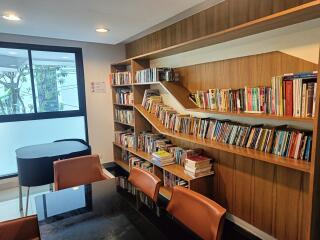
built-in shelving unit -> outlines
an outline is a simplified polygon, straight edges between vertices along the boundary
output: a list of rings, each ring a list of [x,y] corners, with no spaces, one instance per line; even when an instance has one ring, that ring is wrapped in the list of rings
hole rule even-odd
[[[314,230],[310,227],[314,222],[316,217],[312,215],[312,210],[318,208],[319,200],[315,195],[319,189],[318,185],[319,177],[319,115],[320,85],[317,86],[316,113],[314,118],[303,118],[239,112],[222,112],[198,108],[189,98],[190,92],[212,88],[236,88],[263,86],[270,86],[271,76],[279,75],[290,72],[300,72],[320,69],[314,64],[277,52],[273,54],[265,54],[243,57],[233,61],[226,60],[220,65],[213,62],[195,66],[187,66],[176,70],[185,72],[183,80],[177,83],[163,82],[121,85],[111,87],[115,89],[124,87],[132,89],[134,97],[133,109],[135,120],[133,126],[126,126],[115,122],[115,130],[122,130],[129,127],[134,129],[134,133],[138,134],[143,131],[152,131],[160,133],[177,142],[188,146],[204,148],[207,154],[214,159],[214,168],[215,174],[213,178],[207,177],[199,178],[195,184],[194,180],[184,174],[182,166],[172,165],[161,168],[155,166],[154,173],[160,177],[166,171],[188,181],[190,188],[211,196],[215,200],[227,208],[230,213],[255,226],[265,232],[279,239],[310,239]],[[149,88],[159,86],[163,88],[190,114],[203,113],[210,116],[237,117],[257,123],[272,121],[272,125],[293,124],[313,130],[313,141],[311,158],[309,162],[280,156],[255,150],[217,142],[171,131],[165,128],[155,116],[144,109],[141,105],[144,91]],[[282,27],[320,17],[320,1],[317,0],[228,29],[177,45],[134,57],[112,65],[111,72],[129,69],[134,79],[136,71],[148,68],[150,64],[150,60],[183,52]],[[121,152],[126,151],[147,161],[151,161],[151,155],[144,152],[114,144],[114,161],[125,170],[130,171],[125,161],[120,160]],[[159,193],[169,199],[171,195],[171,188],[161,187]],[[211,67],[210,63],[218,73],[227,76],[222,80],[216,76],[212,77],[215,71],[206,71]],[[202,79],[194,77],[197,73]],[[114,107],[127,107],[115,105]],[[246,66],[246,71],[241,69]],[[229,75],[228,71],[234,73]]]

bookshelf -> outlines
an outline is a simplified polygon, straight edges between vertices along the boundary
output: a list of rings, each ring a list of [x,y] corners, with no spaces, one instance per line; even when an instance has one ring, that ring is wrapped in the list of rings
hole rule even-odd
[[[134,102],[133,106],[114,106],[133,109],[135,120],[133,126],[121,126],[115,122],[115,129],[133,128],[135,135],[147,130],[163,134],[179,146],[194,148],[199,147],[204,149],[206,154],[214,159],[214,176],[192,179],[183,173],[183,168],[178,165],[172,165],[160,168],[154,165],[154,173],[162,178],[165,171],[188,181],[190,189],[204,193],[227,208],[230,213],[257,227],[263,231],[280,239],[284,239],[283,230],[277,226],[286,225],[286,231],[297,235],[286,236],[287,239],[295,239],[298,234],[300,239],[305,239],[306,231],[295,233],[295,229],[303,229],[302,221],[307,221],[311,215],[312,192],[314,187],[315,175],[319,174],[315,170],[317,151],[317,133],[319,117],[317,113],[315,118],[305,118],[236,112],[221,112],[197,108],[189,98],[189,93],[198,90],[205,90],[211,88],[239,88],[245,86],[269,86],[271,77],[289,72],[298,72],[315,70],[316,65],[304,61],[278,52],[272,52],[233,59],[209,63],[183,67],[175,69],[181,74],[181,81],[177,83],[166,82],[136,83],[120,86],[112,86],[113,90],[123,87],[128,87],[133,90]],[[291,124],[293,123],[313,129],[313,137],[312,156],[310,162],[280,156],[255,150],[198,138],[191,135],[176,133],[166,129],[156,117],[145,110],[141,105],[144,91],[152,87],[161,87],[181,105],[188,113],[205,113],[213,116],[218,115],[224,118],[233,117],[245,118],[258,123],[271,120],[275,122]],[[121,160],[121,151],[127,151],[147,161],[151,162],[151,155],[144,152],[114,144],[115,163],[129,172],[128,164]],[[136,58],[124,62],[131,65],[124,68],[122,63],[120,69],[129,69],[134,77],[136,71],[149,67],[149,60]],[[169,199],[171,195],[171,188],[161,186],[160,194]],[[227,79],[217,77],[214,71],[207,71],[207,69],[214,69]],[[205,82],[198,76],[207,77]],[[236,75],[239,81],[232,82]],[[238,67],[239,65],[246,70],[242,71]],[[263,62],[266,68],[260,68]],[[317,107],[319,103],[319,94],[317,100]],[[290,206],[286,202],[292,202]],[[288,218],[294,220],[288,222]]]

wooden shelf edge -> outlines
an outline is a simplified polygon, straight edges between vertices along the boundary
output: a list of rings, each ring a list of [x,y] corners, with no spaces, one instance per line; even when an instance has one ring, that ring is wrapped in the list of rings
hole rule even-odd
[[[310,20],[315,19],[320,17],[320,0],[316,0],[276,13],[238,25],[234,27],[191,40],[178,44],[161,49],[142,54],[128,58],[123,62],[127,61],[143,59],[154,59],[193,50],[199,48],[208,46],[256,34],[288,26]]]
[[[281,121],[297,121],[302,122],[313,123],[314,119],[315,118],[301,117],[283,116],[279,116],[270,114],[266,114],[262,113],[261,114],[257,113],[253,113],[235,112],[222,112],[214,110],[198,108],[190,108],[185,110],[188,110],[186,111],[195,112],[204,113],[222,115],[227,115],[240,117],[251,118],[271,119],[273,119]]]
[[[131,104],[124,104],[112,103],[116,106],[120,106],[127,107],[133,107],[133,105]]]
[[[125,123],[115,120],[114,119],[114,123],[116,123],[128,126],[133,127],[134,127],[134,124],[129,124]]]
[[[123,169],[128,172],[129,172],[129,165],[125,162],[121,160],[115,160],[113,161]]]
[[[211,148],[238,155],[244,157],[249,157],[249,158],[284,167],[308,173],[310,173],[310,163],[302,160],[298,160],[285,157],[281,157],[276,155],[255,150],[217,142],[212,141],[207,139],[203,139],[197,138],[191,135],[176,133],[172,132],[164,127],[161,123],[154,115],[149,113],[140,105],[135,105],[135,107],[158,132],[164,135],[175,138],[185,141],[191,142],[202,146]]]
[[[172,193],[172,189],[168,188],[170,187],[161,186],[159,190],[159,194],[160,194],[165,198],[169,200],[171,199]]]
[[[116,88],[119,87],[130,87],[134,84],[121,84],[119,85],[112,85],[110,86]]]

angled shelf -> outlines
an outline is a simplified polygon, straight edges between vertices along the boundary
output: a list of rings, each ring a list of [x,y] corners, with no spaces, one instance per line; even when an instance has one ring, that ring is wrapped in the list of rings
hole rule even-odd
[[[129,172],[129,167],[128,163],[125,162],[125,161],[117,159],[116,159],[113,161],[123,169],[128,172]]]
[[[165,128],[159,120],[152,114],[148,112],[140,105],[135,105],[135,107],[149,122],[158,132],[164,135],[179,139],[185,141],[191,142],[202,146],[211,148],[239,155],[245,157],[249,157],[253,159],[265,162],[272,164],[281,166],[309,173],[310,171],[310,163],[306,162],[307,161],[292,159],[293,158],[281,157],[276,155],[255,150],[222,143],[206,139],[202,139],[189,135],[180,133],[176,133],[169,130]]]
[[[115,123],[127,126],[134,127],[134,124],[125,123],[117,120],[114,120],[114,124]]]
[[[271,114],[257,113],[234,112],[223,112],[215,110],[206,109],[198,108],[192,108],[190,109],[186,109],[187,111],[194,112],[205,113],[221,115],[235,116],[239,117],[250,118],[271,119],[282,121],[295,121],[300,122],[313,123],[314,119],[315,118],[309,117],[303,117],[283,116],[279,116]]]
[[[112,103],[116,106],[120,106],[121,108],[121,106],[126,107],[133,107],[133,105],[131,104],[124,104]]]

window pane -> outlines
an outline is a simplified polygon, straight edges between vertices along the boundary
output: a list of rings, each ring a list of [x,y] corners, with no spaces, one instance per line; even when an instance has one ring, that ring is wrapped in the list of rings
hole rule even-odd
[[[32,51],[32,58],[35,87],[37,107],[38,112],[53,112],[62,111],[79,110],[78,90],[77,81],[75,57],[74,53],[47,52],[45,51]]]
[[[9,115],[16,114],[33,113],[34,111],[31,82],[29,65],[28,56],[28,51],[26,50],[5,48],[0,48],[0,115]]]

